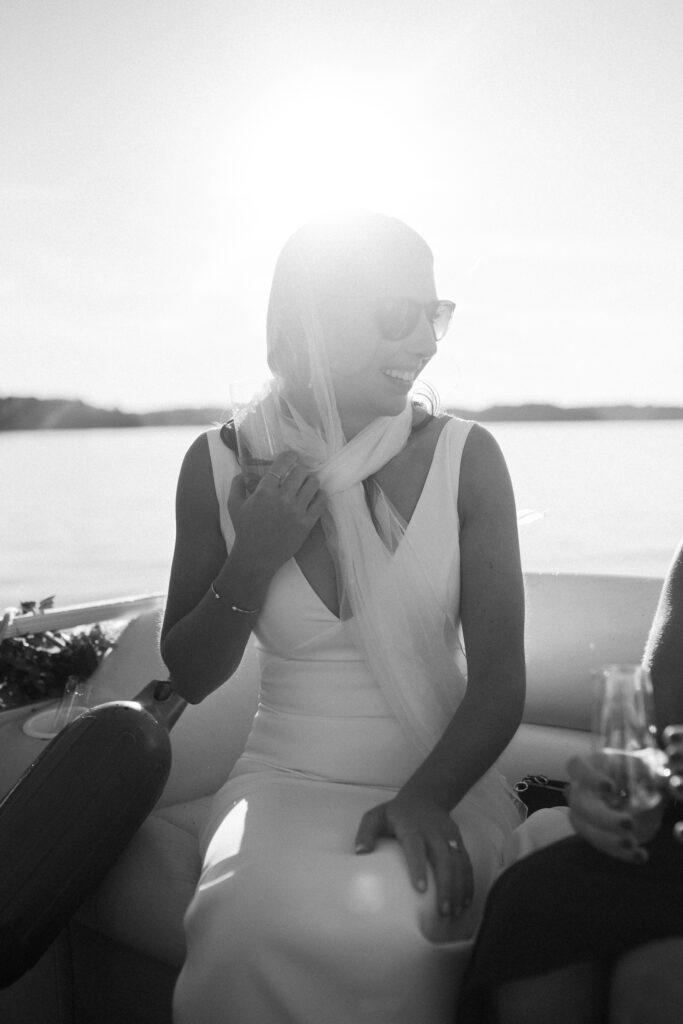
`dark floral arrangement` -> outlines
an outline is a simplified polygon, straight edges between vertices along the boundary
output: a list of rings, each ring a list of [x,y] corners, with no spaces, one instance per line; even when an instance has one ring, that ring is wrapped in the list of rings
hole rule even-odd
[[[0,644],[0,709],[15,707],[41,700],[61,698],[67,688],[87,680],[92,674],[107,651],[113,647],[114,641],[100,625],[96,624],[88,629],[80,628],[73,630],[47,630],[19,637],[6,638]],[[53,606],[54,595],[39,602],[21,602],[21,614],[37,614]]]

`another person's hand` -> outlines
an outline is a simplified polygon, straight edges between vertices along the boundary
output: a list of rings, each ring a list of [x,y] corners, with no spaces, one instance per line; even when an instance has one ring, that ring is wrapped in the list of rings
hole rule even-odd
[[[363,816],[356,838],[356,853],[370,853],[381,836],[394,836],[402,846],[412,884],[419,893],[427,889],[427,865],[431,865],[435,879],[438,910],[445,917],[458,917],[471,903],[473,895],[473,874],[471,862],[457,824],[441,807],[414,796],[399,793],[394,799],[373,808]]]
[[[648,858],[647,851],[637,842],[635,822],[627,810],[610,807],[610,800],[616,797],[616,787],[605,768],[603,755],[596,753],[586,757],[572,757],[566,765],[571,782],[569,797],[570,819],[575,829],[586,841],[602,852],[621,860],[636,864],[643,864]]]
[[[663,738],[671,772],[669,783],[669,791],[676,801],[683,801],[683,725],[678,724],[669,726],[663,731]],[[673,831],[674,837],[683,844],[683,822],[677,822]]]
[[[297,552],[320,516],[326,501],[326,495],[320,489],[317,476],[301,463],[293,451],[284,451],[277,456],[252,493],[247,494],[243,478],[239,475],[233,482],[228,501],[228,508],[236,534],[235,549],[250,559],[275,571]]]

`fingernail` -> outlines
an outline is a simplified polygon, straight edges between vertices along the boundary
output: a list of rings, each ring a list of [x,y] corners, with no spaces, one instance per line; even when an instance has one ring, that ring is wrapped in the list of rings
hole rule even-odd
[[[418,891],[423,892],[426,890],[427,886],[426,879],[420,878],[417,882],[417,887]]]
[[[357,854],[360,853],[366,852],[366,846],[362,843],[357,843],[355,847],[355,851]]]

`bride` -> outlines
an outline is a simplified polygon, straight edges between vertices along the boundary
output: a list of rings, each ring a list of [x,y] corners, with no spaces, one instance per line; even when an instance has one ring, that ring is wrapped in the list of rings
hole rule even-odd
[[[286,243],[275,269],[267,320],[268,360],[275,379],[238,426],[240,443],[267,468],[255,487],[239,469],[233,429],[213,429],[196,440],[186,455],[177,489],[177,534],[161,648],[177,692],[195,704],[231,678],[253,631],[260,658],[261,684],[258,708],[244,752],[212,803],[201,841],[203,872],[185,919],[187,955],[173,999],[176,1024],[445,1024],[452,1019],[456,989],[488,889],[503,864],[505,844],[524,813],[494,764],[519,725],[524,701],[523,594],[513,493],[503,457],[490,433],[475,423],[433,413],[411,400],[411,389],[446,332],[455,305],[436,296],[432,253],[422,238],[402,222],[378,214],[360,212],[305,225]]]

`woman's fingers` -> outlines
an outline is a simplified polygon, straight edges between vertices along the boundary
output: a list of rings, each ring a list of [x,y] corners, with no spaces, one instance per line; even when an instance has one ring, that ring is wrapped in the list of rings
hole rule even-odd
[[[326,502],[326,493],[320,489],[318,477],[314,474],[307,474],[300,487],[297,496],[303,505],[311,512],[317,511],[317,515],[319,515]]]
[[[568,801],[571,815],[590,821],[598,828],[613,832],[628,831],[632,821],[628,813],[617,808],[610,807],[599,792],[573,781],[570,787]]]
[[[424,838],[418,832],[408,832],[396,837],[402,846],[408,869],[409,877],[414,888],[419,892],[425,892],[428,886],[427,871],[427,858]]]
[[[648,854],[638,843],[632,830],[627,829],[621,830],[606,829],[596,825],[594,821],[577,816],[570,812],[570,818],[578,833],[588,842],[603,853],[618,859],[635,864],[643,864],[648,858]]]
[[[365,813],[362,818],[356,835],[355,844],[355,853],[370,853],[375,847],[377,839],[384,832],[385,828],[384,813],[384,805],[380,805]]]
[[[233,522],[234,522],[238,512],[247,497],[247,492],[245,482],[242,475],[236,475],[232,482],[228,498],[228,511]]]
[[[260,566],[276,570],[300,549],[325,508],[326,496],[321,490],[317,476],[301,463],[293,451],[285,451],[278,454],[259,481],[257,486],[250,493],[248,483],[233,484],[228,504],[237,539],[243,553],[257,558]]]
[[[264,476],[263,486],[284,502],[298,508],[310,517],[318,518],[324,506],[326,498],[325,494],[321,491],[317,475],[301,463],[295,452],[285,451],[277,456]]]
[[[572,784],[572,789],[579,788],[583,790],[591,790],[600,794],[604,799],[616,795],[616,788],[612,779],[600,754],[594,754],[588,757],[574,756],[567,761],[567,771]]]
[[[587,842],[608,855],[634,863],[642,863],[648,857],[636,840],[633,820],[628,813],[608,806],[594,791],[573,782],[570,791],[569,801],[570,819],[575,829]]]
[[[603,764],[600,753],[587,757],[572,757],[567,766],[571,782],[569,797],[570,819],[577,832],[588,842],[602,852],[618,859],[632,863],[644,863],[648,855],[637,841],[634,821],[628,811],[610,806],[610,800],[616,796],[615,785],[603,768]]]
[[[457,826],[453,823],[453,834],[447,837],[442,837],[430,847],[430,858],[436,879],[437,903],[441,915],[457,917],[471,904],[473,895],[473,873],[470,859]]]
[[[676,776],[683,775],[683,725],[675,724],[667,727],[663,733],[663,738],[671,772]]]
[[[675,746],[679,748],[683,748],[683,724],[671,724],[664,729],[663,735],[664,743],[668,746]]]
[[[262,482],[265,486],[269,486],[275,488],[279,488],[283,487],[287,479],[296,468],[300,464],[296,453],[290,450],[285,450],[277,455],[265,473]]]
[[[419,892],[427,891],[429,868],[434,874],[438,910],[442,915],[457,917],[470,905],[473,895],[473,872],[471,862],[457,825],[445,811],[427,812],[423,810],[414,815],[396,807],[395,803],[390,802],[371,809],[363,816],[356,837],[355,848],[357,853],[370,853],[375,847],[378,838],[383,835],[395,837],[402,847],[411,884]]]

